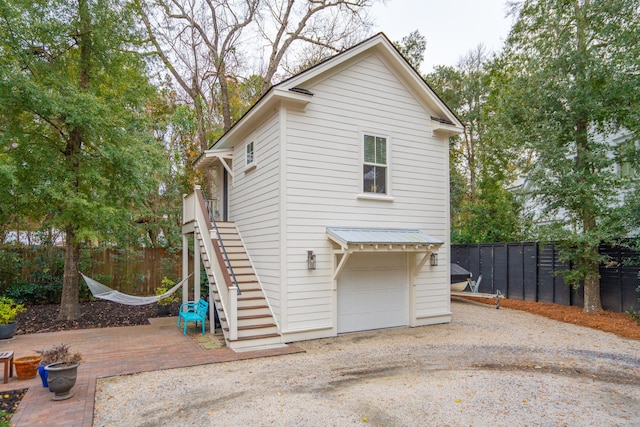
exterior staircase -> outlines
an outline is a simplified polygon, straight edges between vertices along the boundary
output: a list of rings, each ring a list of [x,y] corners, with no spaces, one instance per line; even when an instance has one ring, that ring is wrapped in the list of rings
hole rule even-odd
[[[236,227],[233,222],[215,222],[210,218],[210,229],[200,221],[195,221],[194,230],[196,246],[200,252],[210,286],[211,296],[214,302],[227,346],[235,350],[265,348],[281,345],[279,329],[272,311],[265,296],[252,263]],[[212,245],[217,246],[218,252],[214,247],[214,252],[223,256],[214,256],[210,254]],[[223,285],[227,289],[219,289]],[[240,290],[236,295],[236,288]]]

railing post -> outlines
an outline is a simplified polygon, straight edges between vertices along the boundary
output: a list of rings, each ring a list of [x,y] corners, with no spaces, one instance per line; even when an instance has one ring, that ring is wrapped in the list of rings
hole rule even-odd
[[[237,306],[237,292],[238,290],[236,286],[229,288],[229,315],[227,321],[229,328],[229,340],[233,341],[237,340],[238,336]]]
[[[189,263],[188,250],[188,235],[183,234],[182,238],[183,242],[182,251],[182,280],[186,279],[188,276],[188,267]],[[182,286],[182,303],[186,303],[188,300],[188,280]]]

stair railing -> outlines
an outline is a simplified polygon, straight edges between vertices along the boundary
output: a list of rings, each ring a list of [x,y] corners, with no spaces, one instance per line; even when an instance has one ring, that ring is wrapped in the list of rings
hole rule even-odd
[[[194,193],[196,223],[201,224],[199,228],[207,233],[206,237],[201,236],[209,261],[210,268],[213,275],[221,298],[221,302],[223,310],[226,315],[229,328],[229,340],[237,340],[237,295],[240,294],[236,284],[232,283],[229,271],[225,266],[225,262],[220,247],[211,237],[211,232],[214,228],[212,220],[208,214],[207,207],[203,195],[198,186],[196,186]],[[212,262],[212,256],[216,258],[216,262]]]
[[[221,249],[225,264],[227,267],[234,285],[237,289],[237,294],[241,296],[241,291],[227,252],[222,238],[214,216],[212,207],[213,200],[207,199],[203,197],[205,202],[209,218],[216,232],[217,239]]]

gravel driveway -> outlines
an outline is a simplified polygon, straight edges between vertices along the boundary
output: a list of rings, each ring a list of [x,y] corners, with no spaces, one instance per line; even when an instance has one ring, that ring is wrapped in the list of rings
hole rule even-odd
[[[144,373],[130,376],[101,379],[97,385],[94,426],[344,426],[349,425],[406,426],[640,426],[640,342],[619,338],[611,334],[554,321],[522,312],[461,301],[452,301],[453,322],[449,324],[346,334],[338,337],[297,343],[306,353]]]

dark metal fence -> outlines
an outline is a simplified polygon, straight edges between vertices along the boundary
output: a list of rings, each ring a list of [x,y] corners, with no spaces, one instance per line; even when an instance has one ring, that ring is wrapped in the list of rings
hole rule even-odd
[[[552,244],[544,244],[536,242],[517,243],[471,244],[451,245],[451,262],[456,263],[470,271],[476,280],[482,274],[482,279],[478,292],[495,293],[498,289],[509,298],[521,300],[549,302],[565,305],[583,306],[583,287],[575,290],[565,283],[560,272],[570,267],[559,260],[559,250]],[[601,283],[601,298],[604,309],[619,312],[627,311],[632,308],[640,309],[639,294],[636,289],[640,283],[638,276],[640,269],[638,262],[640,254],[622,246],[610,247],[602,246],[600,252],[609,256],[611,261],[600,267]]]

